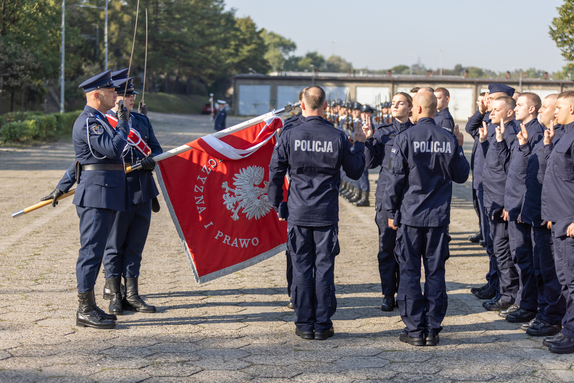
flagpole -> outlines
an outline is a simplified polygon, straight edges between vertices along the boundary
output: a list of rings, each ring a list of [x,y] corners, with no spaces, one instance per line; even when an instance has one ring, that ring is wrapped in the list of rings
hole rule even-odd
[[[239,131],[265,120],[283,113],[291,111],[301,105],[300,102],[294,104],[290,104],[281,109],[275,110],[233,126],[218,132],[211,134],[211,137],[220,138]],[[187,145],[183,145],[153,157],[153,159],[156,163],[192,149],[192,147]],[[131,166],[126,167],[126,173],[136,170],[141,169],[141,163],[139,162]]]
[[[275,110],[233,126],[210,135],[217,138],[223,137],[235,132],[240,131],[248,127],[272,117],[291,111],[300,106],[300,102],[294,104],[290,104],[281,109]],[[187,145],[183,145],[154,157],[152,158],[156,162],[161,161],[192,149],[193,148]],[[47,200],[28,207],[12,214],[12,217],[15,218],[42,207],[51,204],[53,200]],[[141,168],[141,163],[139,162],[131,166],[126,167],[125,172],[128,173]],[[58,201],[74,194],[76,189],[74,189],[58,198]]]

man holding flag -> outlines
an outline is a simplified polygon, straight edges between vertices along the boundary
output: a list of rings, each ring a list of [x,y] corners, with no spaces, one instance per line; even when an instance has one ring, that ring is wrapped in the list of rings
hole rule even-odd
[[[324,340],[334,335],[331,318],[336,310],[336,302],[334,280],[334,258],[339,253],[338,234],[338,189],[340,182],[340,167],[350,178],[357,179],[361,176],[365,165],[364,150],[365,134],[360,127],[356,129],[354,137],[354,147],[343,133],[322,117],[326,108],[325,93],[323,89],[317,86],[312,86],[305,91],[302,102],[302,108],[307,117],[305,122],[294,129],[283,132],[279,139],[272,156],[270,167],[268,197],[281,219],[288,221],[288,234],[287,247],[293,262],[293,278],[292,295],[296,317],[296,334],[304,339]],[[287,203],[283,203],[283,185],[288,171],[291,178]]]

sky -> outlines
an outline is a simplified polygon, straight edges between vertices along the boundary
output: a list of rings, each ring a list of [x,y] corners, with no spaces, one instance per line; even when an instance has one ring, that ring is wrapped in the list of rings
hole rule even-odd
[[[423,0],[390,1],[382,0],[342,1],[292,0],[285,2],[266,0],[225,0],[227,10],[234,8],[238,17],[250,16],[258,26],[279,34],[294,41],[298,48],[295,54],[300,56],[310,51],[317,51],[325,57],[336,54],[351,62],[354,68],[387,69],[401,64],[410,65],[420,60],[427,68],[437,69],[441,67],[451,69],[457,64],[501,71],[535,68],[551,72],[559,71],[566,63],[548,32],[553,18],[559,16],[556,8],[563,4],[564,0],[484,0],[480,1],[458,0],[427,1]]]

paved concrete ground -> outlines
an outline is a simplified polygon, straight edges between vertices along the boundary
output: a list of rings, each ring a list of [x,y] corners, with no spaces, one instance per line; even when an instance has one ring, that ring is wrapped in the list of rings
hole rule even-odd
[[[336,282],[339,307],[334,317],[335,337],[325,341],[304,341],[294,335],[294,312],[286,308],[285,256],[281,254],[250,268],[202,285],[196,285],[166,207],[154,215],[143,262],[140,291],[149,303],[158,306],[157,314],[130,313],[120,317],[116,330],[97,330],[77,327],[73,316],[77,307],[75,269],[79,239],[77,215],[70,200],[61,202],[57,208],[47,207],[14,220],[10,214],[32,204],[51,191],[74,156],[71,143],[59,143],[30,149],[0,148],[0,372],[0,382],[272,382],[376,382],[521,382],[574,381],[571,355],[560,356],[549,353],[538,338],[529,337],[516,325],[507,323],[494,313],[484,311],[480,302],[469,293],[470,287],[481,285],[488,266],[483,249],[468,242],[465,237],[476,230],[477,222],[470,200],[470,184],[454,187],[451,257],[447,264],[449,307],[438,347],[413,347],[399,342],[398,337],[403,326],[397,311],[386,313],[379,310],[381,298],[376,259],[378,244],[373,208],[357,208],[341,200],[340,242],[342,250],[336,264]],[[167,150],[212,131],[209,118],[204,116],[172,116],[151,114],[159,140]],[[107,301],[101,300],[102,282],[100,277],[96,290],[100,305],[105,308]],[[230,116],[227,124],[241,121]],[[470,144],[466,142],[466,154],[470,154]],[[371,176],[374,193],[375,171]]]

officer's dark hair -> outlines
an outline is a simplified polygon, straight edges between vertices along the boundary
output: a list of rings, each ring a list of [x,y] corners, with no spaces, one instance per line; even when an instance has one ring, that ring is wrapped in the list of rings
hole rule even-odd
[[[413,87],[410,91],[410,93],[417,93],[420,89],[420,87]]]
[[[303,99],[303,98],[305,91],[309,88],[307,87],[305,88],[303,88],[300,93],[299,96],[299,101],[302,101]]]
[[[502,96],[497,98],[493,101],[504,101],[509,110],[510,109],[514,110],[514,109],[516,106],[516,102],[512,97],[508,96]]]
[[[526,98],[528,106],[534,106],[535,108],[535,115],[537,115],[538,111],[541,107],[542,102],[540,98],[537,94],[530,92],[525,92],[520,95],[519,98],[522,97]]]
[[[401,95],[405,97],[408,104],[411,108],[413,105],[413,99],[411,95],[405,92],[397,92],[393,97],[397,95]]]
[[[486,94],[486,92],[482,92],[478,95],[484,97]]]
[[[566,98],[571,100],[572,103],[574,103],[574,91],[566,91],[564,92],[563,92],[558,95],[558,99]]]
[[[324,105],[326,97],[325,91],[321,87],[317,86],[311,86],[313,87],[306,88],[304,92],[304,100],[308,109],[313,110],[318,110]]]
[[[448,97],[450,97],[450,93],[446,88],[440,87],[436,89],[435,88],[434,93],[435,93],[439,92],[443,94],[443,96]]]

